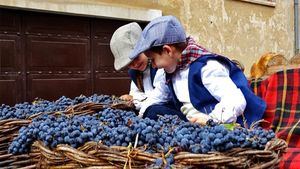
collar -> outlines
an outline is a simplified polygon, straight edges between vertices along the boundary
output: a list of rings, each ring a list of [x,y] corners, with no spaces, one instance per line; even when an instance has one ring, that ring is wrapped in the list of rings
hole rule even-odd
[[[205,55],[212,54],[212,53],[207,50],[203,47],[197,44],[196,43],[193,38],[189,37],[187,39],[187,46],[183,51],[177,65],[177,71],[178,69],[182,70],[189,66],[191,63],[200,57]]]

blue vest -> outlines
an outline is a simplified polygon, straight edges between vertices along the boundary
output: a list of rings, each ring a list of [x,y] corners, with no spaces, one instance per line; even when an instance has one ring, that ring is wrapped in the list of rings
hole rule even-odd
[[[222,56],[216,55],[206,55],[199,58],[190,64],[189,70],[188,81],[188,86],[190,98],[192,104],[198,111],[209,114],[214,108],[217,103],[219,103],[209,92],[204,86],[202,82],[201,75],[201,70],[203,66],[205,66],[208,60],[216,60],[225,65],[229,68],[229,75],[231,79],[235,84],[242,92],[246,100],[247,104],[244,112],[244,116],[247,121],[248,127],[254,122],[262,119],[264,112],[266,108],[266,103],[259,97],[254,94],[251,90],[248,84],[248,80],[240,69],[232,62],[227,58]],[[182,105],[177,98],[174,91],[173,86],[171,81],[172,75],[168,74],[166,77],[169,88],[173,97],[173,101],[179,111]],[[239,124],[243,125],[243,121],[242,116],[239,116],[237,120]]]
[[[142,77],[143,80],[143,72],[142,72],[138,70],[130,69],[129,68],[128,73],[131,79],[135,84],[137,86],[138,86],[137,83],[137,74],[140,73]],[[150,73],[151,83],[153,87],[154,80],[157,70],[156,68],[152,68],[151,64],[149,67],[150,67]]]

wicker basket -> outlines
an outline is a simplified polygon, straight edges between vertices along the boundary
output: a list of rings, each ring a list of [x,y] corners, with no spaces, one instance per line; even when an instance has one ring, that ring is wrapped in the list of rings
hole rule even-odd
[[[0,120],[0,168],[22,168],[20,167],[29,168],[38,168],[35,164],[39,161],[41,153],[40,153],[39,149],[32,149],[32,152],[28,154],[16,155],[9,154],[8,151],[9,146],[13,140],[18,134],[21,127],[26,126],[30,124],[32,119],[36,118],[44,114],[59,115],[63,113],[69,116],[80,115],[84,115],[91,114],[109,107],[115,109],[120,109],[131,110],[133,109],[132,105],[127,102],[118,102],[111,104],[107,104],[93,103],[89,102],[87,103],[83,103],[68,107],[65,111],[51,112],[42,112],[35,114],[31,116],[26,119],[10,119]]]
[[[300,54],[296,55],[289,60],[284,57],[283,55],[275,53],[270,52],[261,56],[259,60],[251,66],[250,79],[265,79],[269,76],[277,72],[292,69],[299,69],[300,67]]]
[[[51,150],[43,145],[43,143],[36,141],[33,145],[34,148],[39,150],[42,156],[41,160],[37,166],[41,168],[133,168],[131,169],[152,167],[153,162],[158,158],[164,159],[168,154],[162,154],[158,153],[152,154],[143,151],[143,148],[123,147],[116,146],[108,147],[100,143],[93,142],[89,142],[77,149],[73,148],[68,145],[58,145],[56,149]],[[276,168],[280,161],[280,157],[287,147],[286,142],[280,139],[275,139],[267,143],[266,150],[257,150],[241,148],[236,148],[226,152],[210,152],[207,154],[194,154],[186,152],[180,152],[175,155],[175,162],[172,168],[263,168]]]
[[[161,153],[150,154],[144,151],[144,147],[135,148],[132,146],[124,147],[116,146],[108,147],[102,144],[94,142],[88,142],[81,147],[75,149],[68,145],[59,145],[54,149],[50,149],[44,145],[39,141],[35,141],[29,154],[16,155],[8,154],[7,150],[10,143],[17,134],[18,130],[23,126],[29,125],[32,119],[46,113],[54,115],[59,115],[63,112],[44,112],[32,116],[28,119],[24,120],[4,120],[0,121],[0,148],[1,152],[0,157],[0,167],[13,168],[19,168],[23,167],[23,169],[38,168],[87,168],[91,169],[140,168],[152,168],[155,160],[159,158],[165,159],[172,151],[165,154]],[[280,139],[275,139],[267,143],[266,150],[257,150],[241,148],[236,148],[226,152],[210,152],[207,154],[195,154],[187,152],[180,152],[175,154],[173,168],[275,168],[278,164],[282,154],[287,147],[286,142]],[[90,103],[82,103],[68,108],[63,113],[70,116],[92,114],[103,109],[108,107],[113,108],[132,109],[132,107],[126,103],[118,103],[109,105]]]

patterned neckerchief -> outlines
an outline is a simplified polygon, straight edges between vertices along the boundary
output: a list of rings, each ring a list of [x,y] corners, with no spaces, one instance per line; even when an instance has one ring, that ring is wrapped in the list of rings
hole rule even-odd
[[[190,64],[198,58],[205,55],[214,54],[197,44],[196,43],[193,38],[189,37],[188,36],[187,41],[188,45],[187,46],[182,53],[180,58],[177,64],[177,70],[182,70],[189,66],[189,64]]]

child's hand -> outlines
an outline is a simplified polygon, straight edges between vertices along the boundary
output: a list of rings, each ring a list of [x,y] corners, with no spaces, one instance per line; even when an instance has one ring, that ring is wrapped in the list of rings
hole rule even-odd
[[[139,111],[138,113],[138,117],[143,118],[144,112]]]
[[[197,123],[201,125],[206,125],[206,123],[210,118],[211,120],[210,116],[209,116],[206,114],[198,112],[200,113],[196,114],[191,118],[188,120],[192,123]]]
[[[126,101],[133,101],[133,96],[126,94],[121,96],[120,95],[120,99]]]
[[[131,101],[126,101],[126,104],[130,107],[135,108],[135,106],[133,102],[133,100],[129,100]]]
[[[216,109],[214,110],[209,114],[213,119],[222,123],[231,123],[236,121],[237,117],[233,108],[231,109],[226,108],[218,109],[214,108]]]

